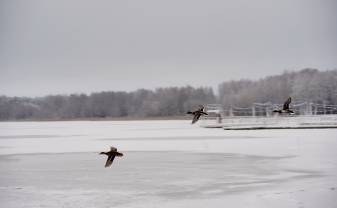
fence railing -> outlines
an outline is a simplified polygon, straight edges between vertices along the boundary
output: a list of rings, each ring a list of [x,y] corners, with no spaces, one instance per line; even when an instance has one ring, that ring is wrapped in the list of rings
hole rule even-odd
[[[325,105],[306,102],[300,103],[296,103],[290,107],[296,114],[292,115],[273,113],[273,110],[281,108],[282,104],[273,104],[269,102],[267,103],[255,103],[250,107],[241,107],[233,106],[226,108],[218,104],[211,104],[206,106],[206,110],[209,115],[204,117],[201,126],[208,127],[238,126],[300,126],[307,125],[311,126],[324,125],[332,125],[337,126],[337,105]]]
[[[220,114],[221,117],[230,116],[230,117],[235,116],[267,116],[265,117],[273,116],[273,110],[282,108],[283,104],[274,104],[270,102],[264,103],[254,103],[249,107],[240,107],[236,106],[224,107],[219,104],[210,104],[206,106],[206,111],[217,114]],[[330,105],[320,104],[308,102],[304,102],[300,103],[295,103],[289,107],[295,112],[296,115],[316,115],[337,114],[337,105]]]

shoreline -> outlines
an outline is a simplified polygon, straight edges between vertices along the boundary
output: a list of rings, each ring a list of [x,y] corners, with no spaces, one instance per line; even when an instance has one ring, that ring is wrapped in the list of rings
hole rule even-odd
[[[186,116],[165,116],[163,117],[148,117],[144,118],[136,117],[118,117],[98,118],[84,118],[64,119],[30,119],[10,120],[0,120],[0,122],[47,122],[69,121],[148,121],[167,120],[188,120],[192,119]]]

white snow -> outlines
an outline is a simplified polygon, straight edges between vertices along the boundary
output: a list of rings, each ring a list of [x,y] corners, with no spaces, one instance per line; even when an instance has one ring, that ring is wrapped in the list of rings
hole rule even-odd
[[[78,207],[212,207],[333,207],[337,207],[337,129],[313,129],[228,131],[221,129],[205,129],[186,121],[69,121],[65,122],[0,122],[0,129],[0,189],[0,201],[10,207]],[[81,176],[81,170],[90,171],[84,174],[80,185],[73,181],[75,188],[70,187],[66,189],[62,181],[68,177],[60,172],[60,188],[44,187],[44,183],[35,182],[30,167],[42,174],[56,171],[38,165],[44,160],[34,162],[37,157],[26,153],[48,153],[54,159],[58,171],[62,171],[62,161],[68,157],[49,153],[69,153],[69,165],[63,167],[68,171],[73,169],[75,178]],[[98,177],[114,177],[127,178],[133,185],[120,184],[121,192],[109,190],[107,196],[101,185],[98,185],[94,175],[106,174]],[[110,146],[116,146],[118,150],[125,153],[125,157],[117,160],[111,169],[100,169],[105,160],[97,152],[108,150]],[[119,202],[116,206],[109,205],[110,197]],[[80,169],[76,169],[76,160],[81,160]],[[18,170],[31,180],[19,177]],[[149,170],[157,169],[158,173],[153,173]],[[57,185],[48,181],[49,186]],[[20,195],[22,200],[14,200]],[[95,203],[99,198],[103,202]],[[86,162],[91,161],[86,168]],[[84,190],[83,184],[87,184]],[[140,186],[146,184],[145,188]]]

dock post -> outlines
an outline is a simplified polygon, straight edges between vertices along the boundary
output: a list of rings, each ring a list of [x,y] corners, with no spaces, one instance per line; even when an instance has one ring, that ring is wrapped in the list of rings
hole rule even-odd
[[[234,116],[233,111],[233,107],[231,105],[229,111],[229,116],[232,117]]]

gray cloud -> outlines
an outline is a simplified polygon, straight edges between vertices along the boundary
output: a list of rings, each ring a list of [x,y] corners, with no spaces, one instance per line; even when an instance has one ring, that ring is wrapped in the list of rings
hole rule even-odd
[[[323,70],[337,67],[337,24],[336,1],[300,0],[273,1],[267,0],[250,1],[246,0],[230,1],[173,0],[169,1],[152,0],[136,1],[117,0],[111,1],[85,1],[3,0],[0,4],[0,94],[34,96],[55,93],[90,92],[104,90],[133,90],[139,88],[153,88],[161,86],[202,85],[215,86],[222,81],[241,78],[258,78],[263,76],[306,67],[315,67]]]

